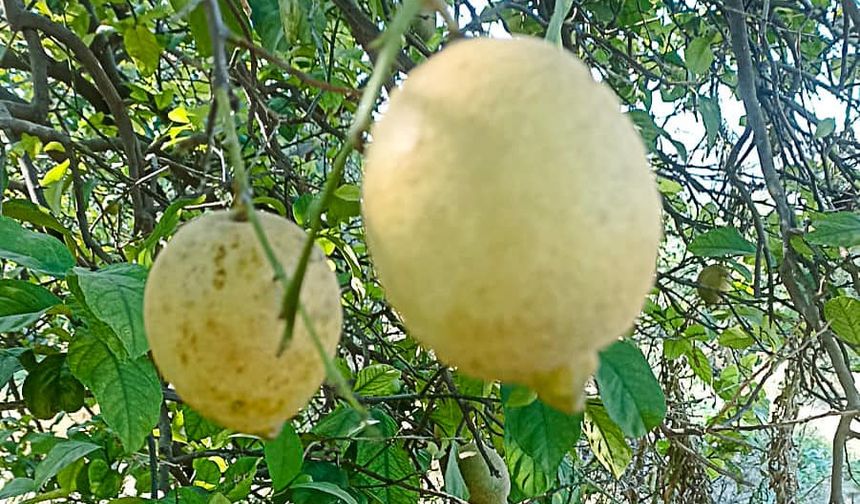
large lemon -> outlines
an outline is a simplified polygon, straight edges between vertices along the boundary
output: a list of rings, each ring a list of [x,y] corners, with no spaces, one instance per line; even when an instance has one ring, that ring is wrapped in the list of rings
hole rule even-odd
[[[276,355],[286,322],[280,317],[283,287],[277,279],[249,222],[235,220],[232,213],[223,211],[205,214],[183,226],[158,256],[149,274],[144,295],[144,322],[154,360],[165,378],[172,383],[181,398],[205,416],[228,428],[269,437],[277,435],[285,421],[306,405],[323,382],[325,375],[324,365],[301,315],[297,315],[296,331],[282,355]],[[326,353],[333,354],[339,339],[342,318],[338,283],[319,249],[314,249],[301,290],[300,301]],[[293,272],[306,237],[304,231],[285,219],[258,211],[258,216],[270,244],[287,272]]]
[[[533,387],[545,402],[567,412],[581,407],[583,384],[596,367],[596,352],[629,330],[652,284],[661,230],[660,201],[640,137],[610,89],[594,81],[587,67],[566,52],[538,39],[521,38],[512,40],[478,39],[455,43],[414,70],[400,90],[394,93],[384,117],[375,125],[367,154],[363,193],[367,239],[377,272],[392,304],[401,313],[410,332],[445,361],[477,377],[515,382]]]

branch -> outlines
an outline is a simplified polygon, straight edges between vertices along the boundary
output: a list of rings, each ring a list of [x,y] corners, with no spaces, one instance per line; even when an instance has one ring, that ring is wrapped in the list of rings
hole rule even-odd
[[[131,176],[135,181],[142,176],[144,169],[140,148],[131,122],[119,93],[97,58],[86,44],[71,31],[63,26],[59,25],[44,17],[25,10],[18,0],[3,0],[7,18],[11,27],[19,30],[34,29],[61,42],[72,52],[90,74],[104,97],[118,126],[119,134],[124,146]],[[148,231],[152,227],[151,216],[146,213],[143,198],[139,187],[133,186],[131,192],[134,209],[136,230]]]
[[[831,331],[824,328],[818,309],[806,294],[799,281],[802,276],[789,240],[795,232],[795,216],[788,203],[779,175],[776,171],[764,116],[756,92],[756,77],[751,55],[743,0],[729,0],[725,10],[732,46],[737,60],[738,72],[738,92],[744,104],[749,124],[752,128],[762,170],[768,191],[775,202],[783,238],[784,259],[781,268],[782,278],[792,300],[812,331],[820,332],[823,345],[832,363],[839,382],[846,395],[849,409],[857,409],[860,404],[860,398],[851,372]],[[844,464],[844,447],[848,433],[848,425],[854,417],[848,416],[842,418],[834,438],[830,502],[840,504],[845,501],[842,492],[842,468]]]
[[[379,48],[375,46],[374,41],[378,39],[382,34],[373,21],[367,17],[356,4],[351,0],[333,0],[333,2],[340,10],[349,26],[353,37],[371,57],[375,62],[378,56]],[[401,51],[398,50],[396,60],[396,67],[403,72],[407,72],[412,69],[415,65],[409,57]]]

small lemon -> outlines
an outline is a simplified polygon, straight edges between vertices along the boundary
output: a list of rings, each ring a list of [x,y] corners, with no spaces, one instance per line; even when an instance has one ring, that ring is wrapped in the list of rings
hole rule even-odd
[[[291,341],[280,356],[276,355],[286,324],[280,316],[283,291],[282,283],[277,279],[249,222],[237,221],[229,211],[206,213],[182,227],[155,260],[147,281],[144,297],[144,324],[154,359],[164,377],[172,383],[180,397],[203,415],[223,426],[239,431],[271,437],[278,434],[284,422],[307,404],[325,378],[324,364],[300,315]],[[300,301],[326,353],[332,356],[339,340],[342,318],[338,283],[321,250],[314,248],[302,288]],[[258,211],[258,217],[270,243],[286,271],[294,271],[306,236],[304,231],[285,219]]]

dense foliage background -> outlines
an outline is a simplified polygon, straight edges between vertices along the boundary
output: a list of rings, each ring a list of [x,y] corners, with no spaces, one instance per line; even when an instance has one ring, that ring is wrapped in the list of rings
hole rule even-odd
[[[856,491],[847,441],[859,436],[860,395],[851,373],[860,365],[860,194],[858,129],[860,10],[854,0],[686,0],[574,0],[564,17],[560,41],[618,93],[648,146],[663,198],[666,235],[656,285],[633,332],[603,353],[584,415],[567,416],[549,409],[520,387],[480,382],[443,366],[409,338],[372,273],[360,219],[361,154],[352,153],[325,212],[318,241],[338,270],[346,322],[337,363],[361,405],[358,409],[329,386],[273,442],[225,431],[189,409],[159,377],[149,357],[141,320],[142,289],[151,260],[182,221],[232,203],[233,170],[211,83],[228,78],[239,142],[257,206],[309,227],[309,211],[345,141],[362,91],[382,56],[376,40],[402,6],[389,0],[31,0],[3,0],[0,42],[0,328],[0,499],[30,502],[224,502],[367,503],[466,502],[462,479],[451,456],[457,442],[477,436],[503,454],[514,484],[510,502],[841,502]],[[551,1],[449,1],[450,24],[428,9],[406,32],[379,102],[408,71],[457,36],[545,34],[555,5]],[[231,34],[213,41],[207,19],[217,9]],[[719,289],[697,293],[701,270],[717,276]],[[815,433],[807,426],[828,419],[836,428]]]

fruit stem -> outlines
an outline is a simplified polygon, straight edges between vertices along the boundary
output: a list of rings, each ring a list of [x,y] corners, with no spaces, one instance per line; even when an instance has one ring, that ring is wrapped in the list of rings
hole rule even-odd
[[[554,10],[549,23],[545,36],[546,40],[560,47],[561,45],[561,30],[563,22],[571,8],[574,0],[559,0],[555,2]]]
[[[389,77],[391,69],[401,45],[401,38],[409,28],[412,21],[419,13],[421,8],[421,0],[406,0],[390,24],[377,41],[381,46],[375,67],[361,98],[346,140],[336,157],[321,194],[314,201],[310,208],[310,227],[306,241],[291,281],[284,294],[281,315],[286,321],[284,334],[278,350],[279,356],[292,338],[300,291],[314,241],[322,226],[322,216],[342,178],[348,157],[361,141],[361,136],[371,122],[373,110],[383,85]]]

